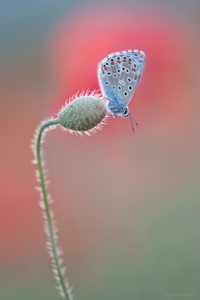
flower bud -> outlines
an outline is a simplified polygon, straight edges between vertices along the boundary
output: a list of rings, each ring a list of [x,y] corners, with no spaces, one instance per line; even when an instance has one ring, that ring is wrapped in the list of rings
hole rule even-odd
[[[100,129],[101,125],[104,121],[107,113],[107,109],[106,104],[101,95],[94,92],[93,93],[87,94],[87,93],[76,97],[70,102],[63,107],[58,114],[58,117],[60,125],[67,129],[77,132],[81,133],[83,132],[88,133],[97,129]]]

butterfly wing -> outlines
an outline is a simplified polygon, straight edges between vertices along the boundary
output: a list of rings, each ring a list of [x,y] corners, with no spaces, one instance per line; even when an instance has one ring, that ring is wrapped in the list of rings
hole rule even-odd
[[[143,51],[133,50],[127,50],[129,51],[116,52],[109,55],[100,62],[98,68],[98,77],[101,90],[104,96],[110,101],[117,101],[117,103],[122,104],[124,107],[127,106],[131,99],[141,78],[144,69],[145,59],[145,55]]]

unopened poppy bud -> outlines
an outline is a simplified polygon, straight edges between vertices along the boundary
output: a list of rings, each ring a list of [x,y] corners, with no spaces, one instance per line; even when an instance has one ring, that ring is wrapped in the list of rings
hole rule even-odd
[[[106,104],[102,96],[94,92],[92,93],[87,93],[76,97],[62,108],[58,114],[59,124],[65,128],[73,131],[83,133],[81,132],[89,133],[97,129],[101,128],[100,124],[104,123],[107,112]]]

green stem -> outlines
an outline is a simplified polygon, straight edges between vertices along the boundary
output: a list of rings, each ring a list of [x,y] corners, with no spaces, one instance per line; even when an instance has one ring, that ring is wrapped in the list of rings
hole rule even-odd
[[[50,203],[50,195],[48,194],[47,187],[46,179],[44,174],[44,170],[42,156],[42,145],[43,135],[46,130],[50,128],[59,124],[59,119],[50,119],[41,123],[36,133],[35,140],[34,148],[35,156],[38,170],[39,184],[40,182],[42,200],[44,209],[45,219],[47,227],[47,234],[49,239],[50,253],[55,270],[58,283],[59,283],[59,288],[63,297],[68,300],[72,300],[73,299],[70,288],[68,282],[64,276],[64,272],[62,268],[62,264],[59,251],[57,244],[56,232],[55,231],[52,212],[51,211],[49,203]]]

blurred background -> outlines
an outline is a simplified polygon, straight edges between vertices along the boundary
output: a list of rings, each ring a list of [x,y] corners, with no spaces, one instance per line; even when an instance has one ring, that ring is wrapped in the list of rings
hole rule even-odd
[[[129,120],[120,118],[111,119],[97,135],[82,138],[67,134],[58,129],[48,134],[44,147],[50,182],[50,192],[55,200],[53,206],[60,231],[59,240],[64,252],[65,263],[68,267],[68,276],[74,288],[76,298],[84,300],[121,299],[153,300],[172,299],[200,299],[200,243],[199,226],[200,195],[199,182],[200,178],[199,101],[200,87],[199,82],[200,54],[199,27],[200,2],[196,0],[118,1],[70,0],[11,1],[1,1],[0,20],[0,66],[1,133],[0,244],[0,299],[9,300],[59,299],[52,276],[49,257],[46,252],[42,217],[39,205],[39,196],[36,191],[35,168],[31,163],[33,157],[30,147],[35,128],[41,120],[57,112],[67,99],[75,93],[84,89],[98,89],[97,64],[106,54],[127,49],[139,49],[145,51],[147,58],[144,75],[130,106],[140,124],[136,134],[132,134]]]

